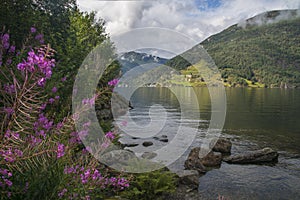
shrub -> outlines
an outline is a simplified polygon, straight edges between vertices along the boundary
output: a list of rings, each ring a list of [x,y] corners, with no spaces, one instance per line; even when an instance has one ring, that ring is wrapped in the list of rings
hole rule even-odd
[[[50,93],[46,94],[45,85],[52,75],[52,69],[56,66],[53,58],[55,51],[48,45],[44,45],[43,35],[37,33],[36,29],[32,27],[31,32],[22,49],[18,50],[9,40],[10,36],[6,32],[0,35],[0,122],[0,191],[1,199],[54,199],[61,198],[86,199],[115,194],[129,187],[129,181],[120,174],[110,175],[110,171],[98,162],[88,152],[89,148],[84,148],[79,137],[80,134],[87,134],[89,130],[89,121],[84,124],[86,129],[82,132],[76,132],[74,124],[74,116],[70,115],[66,116],[61,120],[56,118],[57,114],[52,112],[59,103],[61,97],[57,95],[57,86],[53,87]],[[117,136],[113,132],[109,132],[103,139],[107,148]],[[82,104],[84,109],[89,106],[86,102],[91,103],[91,99],[86,99]],[[104,88],[101,92],[111,90],[111,88]]]
[[[121,193],[121,196],[127,198],[131,200],[141,200],[139,199],[148,200],[159,199],[163,198],[164,195],[169,194],[175,192],[176,186],[176,181],[175,176],[172,172],[162,170],[158,170],[158,171],[149,172],[147,173],[135,174],[133,179],[131,182],[131,187],[127,190]]]

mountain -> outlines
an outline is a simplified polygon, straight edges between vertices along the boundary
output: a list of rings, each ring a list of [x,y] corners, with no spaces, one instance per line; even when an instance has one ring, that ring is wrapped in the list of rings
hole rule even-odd
[[[272,11],[261,14],[247,20],[234,25],[223,31],[206,39],[206,40],[184,53],[192,57],[197,53],[197,47],[203,46],[212,58],[218,67],[225,85],[230,86],[274,87],[300,87],[300,10],[283,10],[281,11]],[[179,55],[169,60],[166,64],[178,70],[188,69],[191,64],[185,60]]]
[[[119,56],[118,60],[121,66],[121,71],[123,74],[128,71],[140,65],[153,63],[164,64],[168,61],[168,59],[162,58],[148,54],[144,53],[140,53],[132,51],[123,54],[120,56]]]

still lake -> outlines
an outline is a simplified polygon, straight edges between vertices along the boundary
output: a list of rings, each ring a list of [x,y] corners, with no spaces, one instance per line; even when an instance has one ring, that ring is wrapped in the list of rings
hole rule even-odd
[[[230,138],[233,143],[232,154],[234,154],[248,150],[260,149],[266,147],[270,147],[280,153],[279,162],[274,165],[230,165],[223,162],[220,168],[211,170],[199,179],[199,192],[202,197],[208,199],[216,199],[218,195],[222,195],[230,199],[300,199],[300,193],[300,90],[241,88],[226,88],[227,109],[224,127],[220,134],[224,137]],[[191,88],[180,87],[175,88],[177,96],[167,88],[139,88],[132,96],[130,100],[134,108],[129,112],[133,122],[141,126],[147,126],[152,121],[166,121],[163,128],[156,135],[167,135],[170,141],[174,137],[181,123],[190,128],[197,129],[199,133],[196,138],[191,147],[199,146],[206,132],[210,122],[211,112],[211,101],[209,92],[207,88]],[[141,143],[146,140],[154,142],[154,145],[146,148],[140,145],[131,149],[137,152],[148,152],[162,147],[167,144],[148,138],[138,139],[127,136],[123,136],[123,140],[130,142]],[[190,149],[183,156],[170,166],[171,170],[183,169],[183,163]],[[184,100],[185,108],[188,108],[188,115],[181,119],[181,107],[177,98],[179,94]],[[192,101],[190,95],[194,91],[198,98],[198,101]],[[127,128],[135,135],[140,134],[134,129],[130,130],[130,122]],[[147,131],[157,131],[156,127],[148,126]],[[195,103],[198,103],[200,110],[200,118],[199,112],[196,108]],[[152,119],[150,119],[149,112],[150,108],[152,115]],[[161,112],[165,113],[166,115],[159,114]],[[186,137],[190,137],[187,133]]]

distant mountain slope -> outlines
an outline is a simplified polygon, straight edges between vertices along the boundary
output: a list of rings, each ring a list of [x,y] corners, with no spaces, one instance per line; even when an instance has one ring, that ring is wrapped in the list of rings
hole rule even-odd
[[[214,60],[221,72],[225,84],[232,86],[244,86],[251,85],[258,82],[267,87],[300,87],[300,19],[299,10],[285,10],[281,11],[273,11],[261,14],[238,24],[232,26],[218,34],[211,36],[199,45],[203,46]],[[179,56],[177,56],[166,63],[168,65],[179,70],[187,68],[190,64]],[[185,53],[193,55],[196,48],[193,48]]]
[[[124,73],[128,71],[137,66],[145,64],[154,63],[165,64],[168,60],[164,58],[162,58],[144,53],[140,53],[131,51],[132,52],[129,52],[125,53],[118,58],[118,60],[121,65],[121,69],[122,73]]]

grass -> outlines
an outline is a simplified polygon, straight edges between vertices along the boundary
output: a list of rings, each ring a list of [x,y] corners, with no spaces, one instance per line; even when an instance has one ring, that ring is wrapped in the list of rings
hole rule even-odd
[[[265,84],[261,84],[263,83],[255,82],[253,85],[253,82],[249,80],[245,79],[243,79],[247,82],[248,86],[248,87],[255,88],[265,88]]]

